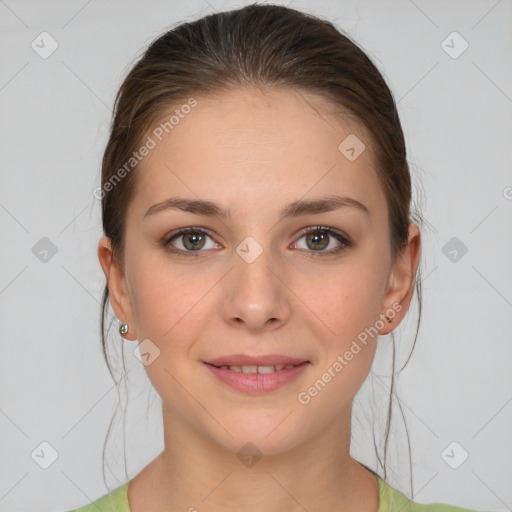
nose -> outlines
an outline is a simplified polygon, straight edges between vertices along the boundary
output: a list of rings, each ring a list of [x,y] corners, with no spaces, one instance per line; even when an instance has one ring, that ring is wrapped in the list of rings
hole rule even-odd
[[[234,255],[234,267],[224,282],[223,294],[222,313],[224,320],[236,328],[257,332],[276,329],[288,322],[291,313],[290,292],[285,284],[282,273],[272,259],[269,251],[264,251],[253,261],[249,263],[237,254]]]

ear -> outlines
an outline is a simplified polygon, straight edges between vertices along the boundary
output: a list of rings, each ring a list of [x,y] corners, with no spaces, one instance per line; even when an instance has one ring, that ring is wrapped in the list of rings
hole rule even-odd
[[[381,317],[386,324],[379,332],[380,336],[387,334],[397,327],[407,313],[414,290],[414,280],[419,262],[421,250],[421,234],[417,225],[413,223],[409,223],[408,240],[407,245],[399,256],[398,255],[393,265],[391,272],[382,306]],[[390,323],[386,322],[386,313],[392,320]]]
[[[124,274],[122,270],[116,263],[113,258],[110,238],[106,236],[102,236],[98,245],[98,255],[99,261],[107,280],[108,284],[110,300],[113,309],[117,317],[121,323],[127,323],[129,326],[128,334],[123,335],[124,338],[132,341],[137,339],[134,319],[131,301],[128,293]]]

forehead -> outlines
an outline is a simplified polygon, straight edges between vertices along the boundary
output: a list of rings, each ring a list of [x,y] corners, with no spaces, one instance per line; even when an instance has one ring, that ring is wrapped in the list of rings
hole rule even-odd
[[[373,154],[372,142],[366,129],[339,109],[333,113],[333,105],[315,94],[289,89],[265,91],[254,88],[241,88],[213,96],[197,96],[197,105],[186,114],[182,112],[176,124],[167,123],[167,132],[161,128],[178,107],[163,115],[149,134],[156,145],[138,166],[136,195],[130,208],[138,210],[176,194],[212,200],[227,205],[238,205],[242,208],[270,206],[298,199],[306,194],[316,196],[328,193],[338,193],[351,196],[376,209],[385,208],[384,198],[377,178]],[[347,158],[345,140],[364,143],[365,149],[355,160]],[[159,138],[153,134],[163,132]]]

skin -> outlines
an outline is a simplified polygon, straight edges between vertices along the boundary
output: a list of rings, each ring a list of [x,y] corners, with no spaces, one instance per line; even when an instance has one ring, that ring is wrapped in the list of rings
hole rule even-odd
[[[370,371],[379,336],[370,337],[359,353],[305,406],[297,400],[298,393],[308,389],[350,346],[359,333],[374,325],[393,304],[402,305],[390,324],[383,322],[378,334],[387,334],[401,322],[409,306],[420,250],[420,229],[411,223],[407,248],[392,260],[385,197],[377,177],[370,138],[364,127],[353,121],[334,119],[325,100],[309,93],[286,90],[237,89],[215,97],[198,97],[198,105],[155,147],[136,170],[138,184],[127,214],[124,268],[113,261],[108,237],[101,237],[97,253],[108,282],[113,309],[121,322],[130,324],[126,340],[150,340],[161,352],[145,369],[163,403],[165,450],[132,480],[127,494],[132,511],[194,510],[209,511],[357,510],[377,512],[378,488],[375,478],[349,455],[352,400]],[[272,392],[250,395],[231,389],[211,375],[201,361],[233,353],[259,354],[276,353],[305,358],[312,363],[298,379]],[[368,206],[368,215],[352,207],[280,220],[277,213],[289,202],[323,197],[330,194],[349,196]],[[230,220],[171,209],[143,218],[149,207],[172,196],[213,201],[232,211]],[[347,234],[353,244],[340,253],[318,257],[314,240],[308,246],[304,228],[323,225]],[[161,243],[179,228],[200,227],[209,234],[197,257],[168,253]],[[337,147],[351,133],[366,144],[366,149],[355,161],[349,161]],[[250,265],[236,253],[236,247],[250,235],[264,250]],[[254,466],[246,467],[235,455],[249,441],[264,455]],[[175,248],[195,253],[189,237],[179,236],[172,241]],[[341,245],[332,235],[322,249],[324,253]]]

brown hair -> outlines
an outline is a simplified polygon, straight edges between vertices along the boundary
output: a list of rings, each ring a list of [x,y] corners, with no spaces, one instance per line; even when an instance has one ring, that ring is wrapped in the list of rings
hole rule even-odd
[[[104,234],[111,239],[113,255],[118,265],[123,266],[125,223],[127,208],[134,194],[137,174],[135,167],[112,187],[113,177],[141,145],[149,130],[167,113],[193,96],[210,95],[238,87],[253,86],[268,90],[274,87],[287,87],[320,95],[338,110],[357,120],[370,134],[379,179],[386,198],[389,215],[389,231],[392,253],[395,258],[407,244],[409,223],[412,217],[421,225],[421,216],[410,213],[411,183],[404,138],[394,99],[382,75],[365,53],[352,41],[329,22],[285,6],[252,4],[240,9],[212,14],[192,22],[182,23],[154,40],[129,72],[116,95],[110,134],[102,162],[102,218]],[[393,336],[393,366],[383,458],[379,454],[374,436],[374,442],[377,458],[386,478],[386,459],[394,389],[395,361],[395,345]],[[112,370],[106,352],[105,317],[110,293],[106,284],[103,295],[101,322],[103,353],[111,374]],[[414,286],[418,296],[418,320],[413,348],[416,342],[421,318],[421,276],[418,268]]]

